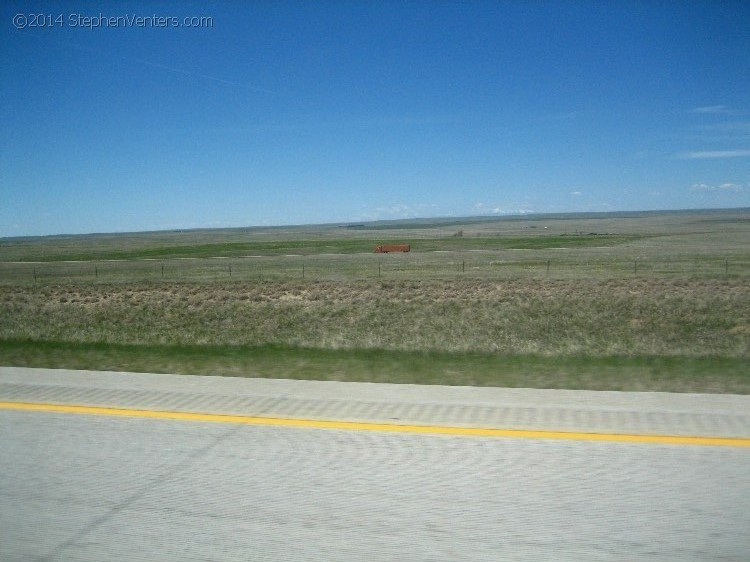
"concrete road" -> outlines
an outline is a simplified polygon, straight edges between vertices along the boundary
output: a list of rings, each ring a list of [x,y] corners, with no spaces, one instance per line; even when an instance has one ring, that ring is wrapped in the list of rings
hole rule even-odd
[[[201,560],[373,560],[750,560],[750,459],[750,397],[511,390],[249,380],[0,368],[0,402],[66,404],[176,411],[443,426],[512,428],[522,432],[513,437],[476,437],[376,431],[355,424],[344,430],[233,423],[230,418],[208,421],[53,412],[0,407],[0,561]],[[736,445],[696,445],[586,440],[586,435],[634,433],[738,439]],[[536,438],[525,430],[570,431],[575,439]]]

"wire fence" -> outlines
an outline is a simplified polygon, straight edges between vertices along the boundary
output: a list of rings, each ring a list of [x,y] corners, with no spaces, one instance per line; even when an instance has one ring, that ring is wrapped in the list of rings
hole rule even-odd
[[[693,276],[722,276],[743,277],[750,276],[750,257],[696,257],[613,259],[603,257],[580,259],[563,258],[507,259],[496,256],[442,256],[413,254],[378,256],[341,254],[336,255],[280,256],[236,258],[203,258],[191,259],[55,262],[0,262],[0,284],[7,286],[52,283],[183,282],[250,281],[316,281],[402,279],[435,279],[598,278]]]

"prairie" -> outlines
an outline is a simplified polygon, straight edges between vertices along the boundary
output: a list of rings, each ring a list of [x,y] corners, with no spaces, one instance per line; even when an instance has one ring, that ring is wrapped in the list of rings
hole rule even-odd
[[[348,229],[337,226],[269,232],[213,232],[122,235],[119,251],[115,235],[2,242],[0,252],[0,360],[2,364],[187,373],[402,382],[697,392],[750,392],[750,377],[743,368],[750,354],[750,265],[748,212],[626,217],[543,218],[532,221],[440,222],[414,229],[414,223]],[[389,239],[412,242],[410,254],[380,256],[371,254],[371,242]],[[117,261],[60,259],[112,255],[116,250],[138,258]],[[258,258],[207,256],[222,251],[260,252]],[[193,259],[143,259],[166,252],[193,254]],[[305,254],[288,255],[294,247]]]

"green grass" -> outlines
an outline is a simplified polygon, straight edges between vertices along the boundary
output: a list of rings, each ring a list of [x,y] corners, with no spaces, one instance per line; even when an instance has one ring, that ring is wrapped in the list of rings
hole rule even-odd
[[[140,260],[188,258],[234,257],[253,256],[276,256],[288,254],[343,254],[372,253],[376,245],[384,243],[398,243],[409,244],[414,252],[520,249],[577,248],[612,246],[642,239],[644,236],[604,234],[573,234],[569,235],[541,235],[518,237],[485,237],[397,238],[389,237],[368,239],[346,238],[271,240],[181,245],[175,244],[127,249],[113,249],[101,246],[80,244],[64,248],[50,247],[47,252],[42,245],[25,250],[21,247],[14,249],[12,244],[6,244],[5,252],[0,251],[0,261],[33,261],[44,262],[67,261]]]
[[[37,342],[26,340],[0,340],[0,364],[16,366],[226,376],[367,382],[572,389],[750,394],[750,377],[744,359],[716,357],[569,357],[559,358],[529,355],[502,355],[471,353],[411,352],[404,351],[308,349],[277,345],[251,347],[233,346],[161,346],[58,342]]]

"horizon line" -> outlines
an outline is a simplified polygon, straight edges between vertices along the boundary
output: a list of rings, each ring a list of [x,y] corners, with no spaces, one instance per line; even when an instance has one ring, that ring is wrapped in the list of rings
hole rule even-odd
[[[240,226],[167,228],[148,230],[133,230],[68,233],[14,235],[10,236],[0,236],[0,240],[63,237],[121,235],[191,232],[202,231],[241,230],[266,230],[291,228],[300,229],[308,227],[341,227],[374,224],[415,222],[424,221],[452,221],[486,219],[495,220],[512,220],[522,218],[528,219],[555,216],[580,215],[665,214],[681,213],[750,211],[750,205],[739,207],[713,207],[658,209],[591,211],[538,211],[488,214],[446,215],[400,218],[337,221],[317,223],[296,223],[273,225],[246,225]]]

